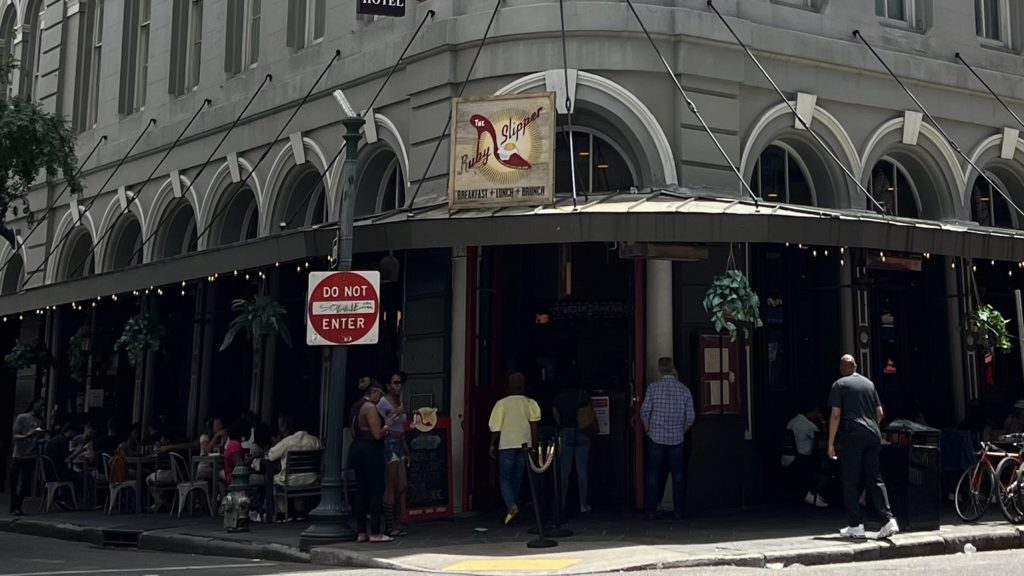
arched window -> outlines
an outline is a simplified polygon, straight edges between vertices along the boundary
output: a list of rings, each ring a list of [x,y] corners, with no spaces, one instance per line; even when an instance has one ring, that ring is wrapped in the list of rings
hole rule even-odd
[[[66,256],[63,260],[63,267],[59,275],[59,280],[66,280],[84,277],[95,273],[95,264],[92,238],[87,231],[81,229],[66,242]]]
[[[870,191],[875,200],[884,208],[886,214],[909,218],[919,218],[921,210],[919,196],[905,169],[897,163],[889,159],[884,159],[875,164],[872,170]]]
[[[999,191],[993,187],[989,181],[984,178],[978,177],[975,182],[972,192],[972,219],[982,225],[987,226],[1006,228],[1014,228],[1014,219],[1007,201]],[[1004,191],[1008,189],[998,182],[993,175],[988,174]]]
[[[259,213],[254,192],[247,186],[233,192],[229,197],[222,198],[215,213],[217,220],[212,227],[210,241],[210,246],[219,246],[253,239],[258,236]]]
[[[114,231],[111,237],[106,258],[106,271],[117,270],[142,263],[142,233],[140,223],[133,214],[121,217],[114,226]]]
[[[610,139],[596,131],[585,128],[574,128],[572,135],[573,152],[575,153],[575,167],[576,189],[578,194],[587,194],[609,192],[624,192],[637,185],[636,172],[626,158],[626,154]],[[556,161],[555,192],[561,194],[572,194],[572,166],[569,159],[568,127],[558,126],[556,133]]]
[[[44,27],[45,5],[44,0],[37,0],[28,4],[26,13],[27,37],[22,39],[23,51],[21,66],[21,83],[20,94],[30,99],[38,98],[37,88],[40,77],[40,63],[42,55],[42,35]]]
[[[15,59],[14,48],[14,44],[16,35],[17,19],[17,13],[13,4],[7,7],[0,22],[0,61],[8,63]],[[10,97],[13,91],[11,80],[7,75],[0,79],[0,85],[3,95]]]
[[[759,197],[770,202],[774,202],[803,205],[816,205],[814,193],[806,170],[801,159],[787,146],[772,144],[765,148],[755,164],[750,184],[752,191]]]
[[[194,251],[197,241],[196,221],[192,207],[185,198],[179,198],[175,204],[166,209],[173,214],[162,227],[163,229],[157,233],[162,235],[158,241],[156,253],[156,258],[167,258],[187,253]]]
[[[362,162],[362,166],[357,184],[357,197],[355,211],[357,217],[402,208],[405,204],[405,176],[397,156],[391,148],[386,146],[380,146],[367,152],[366,160]]]
[[[272,232],[306,227],[326,221],[324,200],[325,196],[324,184],[321,180],[320,172],[314,165],[306,163],[292,168],[285,177],[273,210]]]
[[[17,292],[22,287],[24,272],[24,263],[21,255],[17,253],[10,257],[3,274],[2,285],[0,285],[0,293],[5,294],[11,294]]]

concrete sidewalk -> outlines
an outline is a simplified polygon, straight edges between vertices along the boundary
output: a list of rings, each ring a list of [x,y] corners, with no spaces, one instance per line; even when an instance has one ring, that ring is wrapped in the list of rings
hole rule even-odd
[[[534,538],[525,526],[505,528],[497,517],[481,516],[413,524],[409,535],[387,544],[347,544],[313,549],[309,554],[299,551],[299,537],[306,523],[253,524],[249,533],[229,534],[222,529],[220,518],[196,517],[177,519],[163,514],[113,515],[91,512],[37,514],[18,518],[0,515],[0,530],[107,545],[137,546],[143,549],[368,568],[388,568],[429,572],[488,574],[503,572],[578,574],[609,571],[698,566],[749,566],[754,567],[825,564],[962,552],[968,542],[979,550],[1024,548],[1024,536],[994,513],[978,524],[958,524],[951,514],[944,517],[941,531],[900,534],[889,541],[845,541],[836,537],[843,517],[832,511],[799,507],[740,511],[680,521],[668,520],[646,521],[634,514],[594,513],[566,524],[575,535],[560,540],[557,548],[534,550],[525,545]]]

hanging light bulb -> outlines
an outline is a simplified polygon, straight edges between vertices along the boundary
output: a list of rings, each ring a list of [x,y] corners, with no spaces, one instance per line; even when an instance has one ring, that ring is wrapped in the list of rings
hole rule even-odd
[[[299,265],[296,266],[296,271],[297,273],[301,273],[302,269],[303,268]]]
[[[181,286],[183,288],[187,287],[186,286],[186,282],[184,281],[182,281]]]
[[[118,299],[118,298],[117,294],[113,294],[111,297],[113,301],[117,301]]]
[[[840,260],[840,266],[843,267],[845,266],[845,261],[842,257]]]
[[[824,253],[824,256],[828,257],[828,251],[826,248],[823,253]]]
[[[1008,276],[1010,277],[1014,276],[1013,275],[1012,269],[1010,270],[1008,270]]]
[[[976,265],[972,264],[972,271],[977,271],[977,269]]]
[[[238,270],[234,270],[233,275],[237,277],[238,275]]]
[[[163,293],[162,288],[157,288],[157,294],[161,296],[163,295]]]
[[[308,269],[310,267],[310,263],[307,261],[304,263],[304,267]]]
[[[275,267],[279,267],[279,262],[275,262]]]
[[[845,252],[845,247],[840,246],[840,253],[842,256]]]
[[[816,249],[812,251],[812,255],[815,257],[817,257],[817,251]]]
[[[785,245],[786,247],[790,247],[790,243],[788,242],[786,242]]]
[[[924,258],[926,259],[930,259],[930,254],[929,252],[925,252],[924,254]]]
[[[994,266],[995,266],[995,260],[993,260],[995,259],[991,260],[991,265]]]
[[[951,268],[955,269],[956,267],[956,262],[954,258],[952,261],[951,259]]]

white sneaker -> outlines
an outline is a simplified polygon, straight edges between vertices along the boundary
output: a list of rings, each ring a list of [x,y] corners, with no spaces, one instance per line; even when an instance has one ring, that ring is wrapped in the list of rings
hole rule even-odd
[[[820,508],[824,508],[829,507],[827,503],[824,499],[819,496],[817,496],[810,492],[805,495],[804,501],[806,504]]]
[[[840,530],[840,537],[844,538],[861,539],[867,538],[866,536],[863,524],[855,526],[849,526]]]
[[[885,539],[889,538],[894,535],[898,534],[900,530],[896,520],[893,518],[880,528],[878,535],[878,539]]]

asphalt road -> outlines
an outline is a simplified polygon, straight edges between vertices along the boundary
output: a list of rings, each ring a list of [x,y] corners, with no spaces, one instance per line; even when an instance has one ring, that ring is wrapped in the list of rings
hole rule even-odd
[[[124,549],[107,549],[78,543],[4,533],[0,533],[0,576],[186,576],[212,574],[219,576],[304,576],[397,576],[400,572],[381,570],[354,570],[326,569],[309,565],[280,563]],[[809,567],[787,567],[779,570],[731,568],[660,570],[658,575],[689,576],[769,576],[773,574],[800,576],[823,576],[884,574],[888,576],[961,576],[999,574],[1013,575],[1024,574],[1023,553],[1019,550],[1001,552],[979,553],[967,555],[941,556],[878,562]]]

